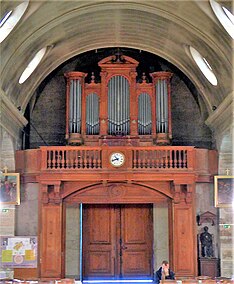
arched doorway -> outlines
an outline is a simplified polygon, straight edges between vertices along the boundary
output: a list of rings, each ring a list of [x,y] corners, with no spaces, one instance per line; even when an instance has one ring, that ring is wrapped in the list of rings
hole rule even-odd
[[[75,192],[64,199],[66,224],[67,224],[65,241],[66,247],[65,252],[67,261],[65,275],[73,278],[76,275],[71,275],[74,271],[84,279],[152,279],[154,269],[162,259],[169,257],[169,222],[168,218],[171,211],[170,201],[171,199],[155,189],[140,185],[124,183],[109,183],[91,186]],[[171,186],[167,182],[158,184],[161,190]],[[74,241],[76,240],[79,246],[74,254]],[[159,230],[158,223],[164,218],[164,224]],[[160,238],[160,234],[164,234],[164,238]],[[76,231],[79,226],[79,232]]]

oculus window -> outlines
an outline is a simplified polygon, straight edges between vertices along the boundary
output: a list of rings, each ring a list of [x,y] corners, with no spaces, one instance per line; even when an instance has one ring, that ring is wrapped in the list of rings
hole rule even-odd
[[[210,0],[210,4],[215,14],[219,21],[230,36],[234,39],[234,16],[226,7],[222,6],[214,0]]]
[[[19,84],[21,84],[25,82],[30,76],[39,64],[44,56],[47,50],[47,47],[45,47],[43,48],[37,52],[33,59],[30,62],[27,67],[26,67],[19,80]]]
[[[29,2],[28,0],[20,4],[14,9],[6,12],[2,19],[0,21],[0,43],[7,37],[19,21],[24,14],[28,6]]]
[[[211,65],[208,62],[196,49],[191,46],[189,48],[191,55],[196,63],[203,74],[212,85],[216,86],[217,84],[217,79],[214,73],[213,72]]]

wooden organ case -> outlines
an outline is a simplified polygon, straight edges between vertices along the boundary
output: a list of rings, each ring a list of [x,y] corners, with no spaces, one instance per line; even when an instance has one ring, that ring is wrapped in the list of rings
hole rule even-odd
[[[151,73],[152,83],[147,83],[145,74],[143,72],[141,83],[137,83],[136,79],[137,75],[136,69],[139,63],[132,58],[122,55],[114,55],[103,59],[98,64],[101,69],[100,75],[101,79],[101,83],[96,83],[94,74],[92,72],[91,83],[85,83],[86,73],[80,72],[69,72],[65,74],[67,81],[67,85],[66,134],[66,138],[69,145],[101,145],[106,144],[112,146],[134,145],[134,146],[169,145],[172,137],[171,127],[170,79],[173,73],[167,72],[157,72]]]

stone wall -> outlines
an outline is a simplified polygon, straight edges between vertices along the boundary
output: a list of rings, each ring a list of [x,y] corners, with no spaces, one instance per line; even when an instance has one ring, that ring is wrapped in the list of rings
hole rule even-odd
[[[39,146],[54,145],[65,145],[65,128],[66,116],[65,112],[66,104],[65,99],[66,97],[65,92],[66,88],[66,84],[65,80],[63,76],[58,75],[53,77],[46,85],[41,93],[39,98],[32,113],[30,124],[30,148],[33,149]]]
[[[38,197],[39,185],[36,183],[28,183],[26,184],[22,184],[21,187],[21,202],[19,206],[16,206],[16,214],[15,231],[15,235],[18,236],[37,236],[38,234]]]
[[[205,118],[202,114],[198,104],[192,95],[190,91],[184,82],[175,74],[172,78],[171,83],[171,87],[172,89],[171,93],[172,115],[172,134],[173,138],[172,143],[173,145],[186,146],[195,146],[199,148],[206,148],[211,149],[213,146],[211,133],[207,126],[204,124]]]
[[[65,260],[65,265],[66,269],[65,274],[67,278],[73,278],[80,279],[80,204],[73,204],[71,205],[66,205],[66,238],[65,249],[66,253]]]
[[[153,219],[154,241],[154,271],[157,271],[161,265],[161,264],[163,260],[168,260],[169,262],[169,233],[168,228],[169,230],[168,221],[168,205],[166,204],[154,204],[153,213]]]
[[[219,232],[220,238],[220,254],[221,262],[220,264],[221,268],[222,276],[227,277],[234,277],[234,264],[233,260],[234,254],[234,241],[233,243],[234,235],[234,229],[233,222],[234,224],[234,219],[233,214],[234,216],[233,208],[220,208]]]
[[[234,193],[230,198],[229,208],[222,208],[224,207],[219,208],[219,229],[220,243],[221,275],[225,277],[234,277],[234,263],[233,259],[234,255],[234,202]],[[219,175],[223,176],[227,174],[232,177],[234,176],[233,149],[233,126],[225,131],[222,139],[220,144],[219,155]]]

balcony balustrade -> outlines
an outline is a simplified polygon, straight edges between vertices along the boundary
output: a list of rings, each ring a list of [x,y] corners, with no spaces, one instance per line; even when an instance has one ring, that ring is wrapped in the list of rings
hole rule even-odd
[[[112,152],[124,152],[126,161],[126,168],[134,170],[145,170],[143,169],[151,170],[158,169],[162,170],[183,171],[194,170],[194,165],[195,151],[194,147],[170,146],[160,146],[138,147],[129,146],[125,147],[117,147],[99,146],[95,147],[83,146],[67,146],[57,147],[54,146],[50,147],[41,147],[39,151],[41,152],[41,171],[57,171],[92,170],[102,170],[110,167],[109,154]]]

